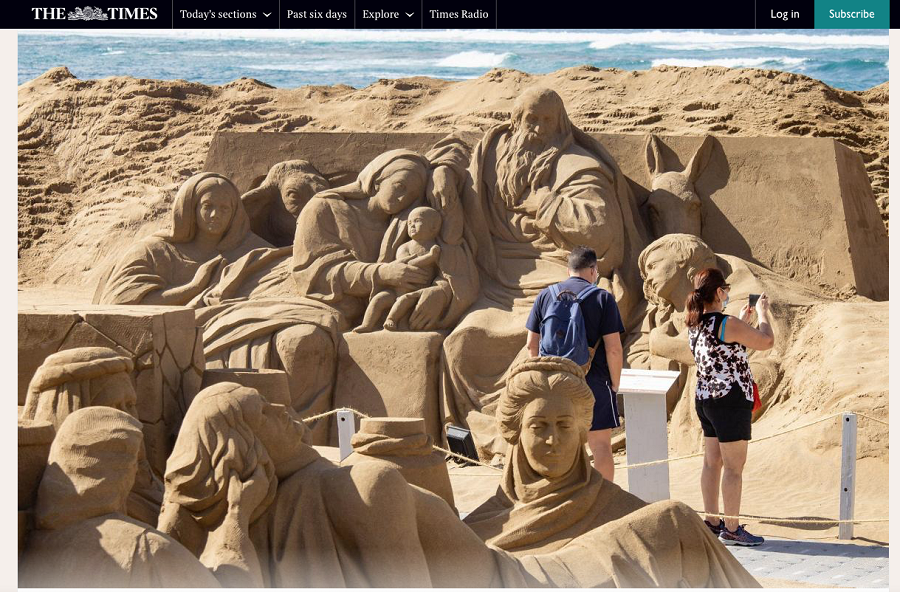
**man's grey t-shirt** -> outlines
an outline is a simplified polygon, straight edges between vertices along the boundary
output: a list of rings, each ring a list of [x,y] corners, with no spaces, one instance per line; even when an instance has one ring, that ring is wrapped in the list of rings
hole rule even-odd
[[[602,335],[624,332],[624,328],[615,299],[607,290],[599,289],[581,303],[583,317],[588,345],[597,349],[585,380],[597,397],[599,392],[605,394],[610,377]],[[526,329],[539,334],[541,323],[552,300],[549,287],[541,291],[536,300],[526,323]],[[569,290],[577,295],[591,284],[581,277],[570,277],[559,284],[561,290]]]

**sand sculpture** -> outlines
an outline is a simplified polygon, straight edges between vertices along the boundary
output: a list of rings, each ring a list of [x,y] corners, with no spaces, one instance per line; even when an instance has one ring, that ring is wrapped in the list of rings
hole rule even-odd
[[[711,263],[726,271],[735,309],[749,293],[770,292],[779,335],[789,336],[800,311],[830,299],[733,255],[717,255],[696,236],[703,230],[695,181],[710,160],[714,142],[707,137],[681,172],[665,171],[662,142],[653,135],[633,159],[650,174],[650,192],[640,207],[620,166],[600,142],[572,124],[558,93],[532,88],[517,98],[509,122],[490,128],[473,149],[458,134],[411,149],[391,149],[367,162],[353,182],[333,188],[307,159],[279,162],[242,197],[232,182],[217,173],[198,173],[183,183],[173,204],[169,229],[137,242],[105,276],[96,294],[103,304],[179,304],[194,308],[208,370],[228,369],[238,381],[247,369],[284,371],[284,375],[250,376],[242,387],[209,372],[208,387],[191,402],[167,465],[161,515],[132,509],[136,491],[123,468],[107,486],[123,492],[102,514],[75,513],[76,522],[44,520],[46,502],[34,509],[36,532],[28,541],[28,567],[66,554],[62,537],[129,536],[129,543],[109,554],[109,580],[126,585],[167,585],[161,565],[175,565],[179,585],[314,586],[752,586],[756,584],[686,506],[673,502],[647,505],[591,471],[583,445],[589,409],[582,376],[563,360],[525,359],[523,322],[538,291],[565,276],[565,254],[578,243],[592,246],[600,256],[601,285],[614,293],[630,333],[625,347],[631,367],[680,369],[683,376],[669,394],[675,449],[696,448],[699,438],[690,404],[691,377],[681,310],[692,273]],[[337,467],[308,445],[325,443],[328,419],[306,427],[295,418],[332,409],[339,348],[357,339],[357,354],[415,338],[440,354],[442,421],[471,427],[482,457],[505,457],[503,482],[494,497],[460,522],[445,469],[418,420],[375,419],[364,422],[346,466]],[[109,467],[131,467],[132,425],[126,414],[87,405],[104,405],[132,411],[134,387],[125,381],[131,360],[113,352],[70,352],[71,362],[98,360],[104,371],[90,377],[73,368],[38,375],[23,411],[19,447],[32,445],[27,482],[34,486],[54,425],[61,429],[50,455],[49,489],[57,474],[81,470],[56,459],[70,456],[78,418],[90,418],[88,452],[98,458],[117,452]],[[750,358],[767,407],[784,371],[769,355]],[[533,426],[554,413],[560,422],[559,452],[548,453]],[[87,486],[58,499],[61,506],[91,507],[93,490]],[[143,546],[129,580],[123,580],[123,558],[134,540]],[[400,373],[381,396],[411,396]],[[20,499],[20,542],[31,511]],[[270,394],[246,387],[274,381],[279,385]],[[350,179],[355,167],[328,178]],[[67,357],[48,357],[48,369]],[[83,552],[95,552],[95,541],[87,541]]]
[[[453,492],[444,453],[434,450],[433,439],[425,433],[425,423],[423,419],[401,418],[365,418],[361,421],[359,431],[352,437],[351,442],[354,452],[340,463],[347,466],[363,462],[379,462],[399,470],[408,483],[420,487],[443,498],[451,508],[455,508]]]
[[[712,136],[706,136],[703,142],[693,155],[683,171],[667,171],[662,156],[661,141],[654,133],[647,137],[646,152],[647,166],[651,179],[650,192],[642,205],[648,215],[653,235],[657,237],[672,233],[683,233],[701,236],[702,215],[701,210],[701,202],[696,193],[694,184],[708,163],[714,143]]]
[[[418,207],[410,212],[407,223],[410,240],[402,244],[397,250],[397,260],[429,272],[429,286],[434,280],[440,255],[440,248],[435,240],[440,232],[441,224],[440,212],[429,207]],[[410,295],[410,290],[404,290],[402,286],[394,290],[384,290],[373,296],[364,314],[362,322],[354,331],[359,333],[372,331],[382,327],[388,330],[397,330],[417,301]],[[442,280],[443,284],[447,284],[446,280]],[[386,310],[388,314],[383,318]]]
[[[698,518],[675,502],[658,505],[633,525],[625,518],[616,524],[623,537],[610,538],[612,531],[589,530],[575,547],[562,547],[557,554],[532,555],[524,561],[486,544],[460,521],[443,498],[408,484],[400,472],[380,462],[363,461],[348,467],[337,467],[302,442],[303,424],[293,419],[284,407],[268,403],[258,392],[232,383],[219,383],[200,392],[189,411],[167,469],[165,501],[159,527],[193,552],[225,585],[308,586],[458,586],[591,585],[603,582],[621,585],[752,585],[756,582],[712,536]],[[633,555],[649,569],[639,574],[618,564],[619,558]],[[660,523],[675,528],[666,537],[655,531]],[[672,536],[690,516],[697,523]],[[602,562],[607,571],[597,568],[596,557],[608,557]],[[660,544],[646,543],[647,535]]]
[[[483,284],[481,297],[443,343],[442,389],[448,421],[468,426],[476,432],[476,443],[487,457],[502,452],[503,446],[492,427],[492,413],[508,369],[516,356],[525,356],[523,326],[534,299],[541,289],[565,277],[565,255],[579,243],[593,247],[597,253],[601,284],[615,295],[627,325],[641,295],[635,263],[644,241],[636,226],[636,212],[630,190],[617,165],[601,145],[570,122],[560,96],[551,90],[531,89],[517,99],[510,122],[490,129],[475,149],[470,169],[472,183],[465,195],[467,226],[477,247],[477,261]]]
[[[179,543],[145,523],[125,515],[126,500],[134,482],[143,438],[140,422],[125,412],[108,407],[89,407],[72,412],[62,423],[50,450],[48,462],[39,486],[34,518],[35,526],[21,561],[19,585],[26,587],[92,587],[100,585],[117,588],[170,586],[185,587],[218,587],[218,583],[208,570]]]
[[[296,220],[304,206],[315,194],[328,188],[330,184],[312,164],[304,160],[292,160],[274,164],[259,186],[243,194],[241,200],[250,220],[250,227],[252,231],[266,241],[277,247],[290,246],[293,242],[296,229]]]
[[[331,309],[312,300],[300,298],[286,286],[289,280],[290,248],[274,248],[250,230],[250,223],[236,189],[227,178],[213,173],[198,173],[183,184],[173,204],[170,228],[141,241],[116,264],[98,291],[99,302],[113,304],[150,304],[190,305],[197,308],[196,319],[203,328],[206,367],[285,369],[290,379],[292,406],[300,412],[311,414],[330,409],[337,321]],[[318,441],[325,441],[324,425],[319,431]]]
[[[137,420],[136,393],[130,374],[133,368],[133,361],[108,348],[95,347],[65,350],[48,356],[32,378],[20,419],[34,422],[48,422],[58,431],[69,415],[83,408],[104,406],[120,410]],[[127,498],[127,515],[151,525],[156,525],[162,499],[162,483],[152,470],[148,461],[142,437],[139,448],[138,469],[132,488]]]
[[[633,368],[678,370],[682,374],[667,394],[667,411],[671,414],[670,440],[678,451],[693,450],[700,445],[699,423],[693,410],[693,398],[695,374],[693,357],[689,349],[684,315],[686,299],[692,288],[693,275],[703,268],[713,266],[723,271],[731,287],[727,314],[737,315],[751,293],[759,294],[764,291],[769,295],[776,312],[772,320],[779,347],[768,352],[750,352],[751,371],[760,389],[763,406],[756,418],[775,400],[776,389],[783,375],[780,363],[780,352],[787,350],[793,342],[798,320],[811,306],[831,301],[799,284],[734,256],[716,254],[698,237],[685,234],[667,234],[647,246],[639,258],[640,271],[644,281],[644,293],[649,303],[647,314],[641,326],[628,337],[627,362]]]

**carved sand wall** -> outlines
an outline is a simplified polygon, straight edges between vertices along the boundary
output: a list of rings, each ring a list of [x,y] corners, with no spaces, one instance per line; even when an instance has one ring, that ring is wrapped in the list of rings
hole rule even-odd
[[[72,348],[97,346],[108,347],[133,360],[134,368],[132,375],[136,387],[138,419],[142,422],[149,463],[159,474],[163,474],[167,457],[187,408],[200,386],[205,365],[201,331],[196,325],[193,310],[179,307],[143,306],[80,305],[68,307],[59,305],[47,306],[21,306],[18,311],[18,405],[24,404],[29,381],[46,357],[55,352]]]
[[[694,184],[702,205],[702,237],[715,251],[740,257],[819,290],[856,293],[877,300],[888,299],[887,239],[861,157],[838,142],[827,138],[789,138],[767,137],[747,138],[715,137],[708,163]],[[287,159],[309,159],[335,185],[352,179],[371,159],[389,149],[402,148],[425,152],[445,134],[421,133],[252,133],[218,132],[211,143],[204,169],[229,176],[242,192],[263,181],[270,166]],[[591,134],[607,148],[629,180],[637,203],[644,203],[653,182],[646,167],[645,135]],[[703,141],[702,137],[660,136],[665,170],[682,170]],[[469,132],[460,137],[473,146],[481,135]]]

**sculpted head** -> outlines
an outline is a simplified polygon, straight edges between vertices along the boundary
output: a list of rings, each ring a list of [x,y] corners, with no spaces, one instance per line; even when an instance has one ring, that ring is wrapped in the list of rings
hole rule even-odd
[[[652,134],[648,138],[646,145],[647,168],[651,178],[651,191],[644,204],[647,210],[654,235],[659,236],[672,233],[701,234],[702,218],[701,201],[695,190],[695,182],[705,169],[710,159],[714,142],[712,136],[707,136],[684,169],[680,171],[670,171],[666,169],[662,154],[662,143],[656,135]]]
[[[135,480],[139,453],[143,442],[142,423],[125,412],[107,407],[91,407],[73,412],[63,421],[51,446],[47,465],[38,490],[35,517],[36,527],[43,529],[58,529],[82,520],[115,512],[125,515],[127,498]]]
[[[566,358],[544,357],[527,359],[510,371],[505,389],[499,400],[496,414],[503,438],[512,445],[519,445],[532,469],[544,478],[555,479],[562,477],[572,469],[583,452],[591,422],[594,400],[592,392],[584,380],[584,373],[578,365]]]
[[[539,153],[549,146],[560,144],[559,138],[570,132],[570,123],[561,97],[553,90],[542,88],[532,88],[524,92],[516,101],[513,107],[511,120],[512,130],[520,139],[521,145]]]
[[[302,441],[306,426],[292,417],[285,406],[268,403],[257,390],[223,381],[201,391],[193,400],[184,419],[172,453],[166,464],[164,504],[159,529],[171,534],[196,554],[202,547],[207,529],[216,525],[225,516],[229,483],[233,474],[242,482],[263,476],[269,485],[265,500],[252,512],[251,520],[256,520],[274,499],[278,478],[292,473],[292,463],[307,447]]]
[[[159,235],[166,240],[173,243],[187,243],[193,241],[198,235],[205,235],[217,240],[217,250],[226,251],[234,248],[240,244],[250,230],[249,220],[241,202],[238,190],[229,179],[216,173],[204,172],[193,175],[180,187],[172,207],[172,216],[170,230]]]
[[[229,228],[234,215],[238,199],[237,191],[233,184],[220,177],[211,177],[200,182],[197,187],[196,220],[197,228],[199,233],[205,233],[217,237],[222,237]]]
[[[48,421],[58,429],[68,415],[79,409],[94,406],[103,406],[121,410],[137,418],[137,397],[130,373],[133,369],[133,361],[109,348],[101,347],[89,347],[65,350],[49,355],[37,370],[29,385],[22,417],[28,419]]]
[[[442,219],[440,213],[436,210],[430,207],[423,207],[414,208],[410,213],[407,220],[408,228],[408,232],[411,239],[421,242],[432,240],[436,238],[440,231],[442,223]]]
[[[648,245],[639,256],[638,263],[641,276],[644,281],[644,293],[649,302],[673,306],[679,311],[683,309],[685,300],[692,290],[694,276],[701,270],[715,265],[715,254],[706,243],[696,236],[689,234],[667,234]]]
[[[375,192],[370,201],[377,209],[386,214],[393,215],[403,211],[424,195],[427,182],[427,171],[424,165],[417,161],[401,158],[394,161],[387,165],[375,179]]]

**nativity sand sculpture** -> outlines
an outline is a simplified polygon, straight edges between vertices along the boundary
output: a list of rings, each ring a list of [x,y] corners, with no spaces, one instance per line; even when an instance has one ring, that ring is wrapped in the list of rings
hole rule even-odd
[[[631,188],[615,160],[599,142],[572,124],[557,92],[531,88],[516,100],[509,122],[489,129],[473,149],[458,135],[447,136],[426,150],[391,149],[340,174],[355,181],[334,188],[310,161],[290,160],[272,166],[260,185],[242,195],[228,177],[207,171],[188,178],[174,199],[169,228],[134,244],[100,282],[95,301],[115,305],[163,304],[192,307],[202,332],[207,369],[285,370],[290,407],[267,402],[264,393],[226,381],[211,385],[196,396],[188,407],[166,466],[160,516],[136,516],[130,502],[136,489],[123,470],[108,485],[124,490],[121,503],[115,497],[114,519],[95,524],[98,515],[75,514],[84,537],[117,529],[151,541],[133,583],[169,584],[156,570],[153,549],[166,548],[191,574],[204,565],[196,583],[256,586],[753,586],[757,583],[714,539],[693,511],[678,502],[646,504],[592,471],[584,448],[591,397],[579,368],[562,359],[527,359],[523,324],[538,291],[566,276],[566,254],[581,243],[597,251],[601,285],[615,295],[629,334],[626,349],[631,367],[680,369],[683,376],[668,405],[683,436],[674,447],[692,445],[689,367],[684,355],[682,305],[692,272],[712,261],[727,274],[737,308],[749,292],[767,291],[774,303],[798,309],[824,301],[818,295],[746,260],[714,253],[695,236],[667,234],[652,244]],[[383,329],[400,344],[405,332],[428,332],[442,343],[439,378],[444,422],[470,427],[483,458],[506,459],[499,491],[462,522],[458,519],[444,466],[417,420],[371,419],[353,439],[355,452],[342,467],[325,459],[310,445],[325,443],[329,418],[305,425],[297,419],[331,411],[342,334]],[[48,371],[38,373],[22,415],[42,445],[61,429],[52,446],[74,446],[71,420],[101,405],[123,409],[94,412],[109,424],[86,447],[98,443],[97,459],[116,448],[109,467],[131,467],[131,447],[101,444],[125,439],[135,390],[125,379],[134,361],[115,353],[68,351],[47,358]],[[652,188],[643,208],[662,211],[653,233],[702,230],[693,183],[709,160],[713,141],[706,140],[681,174],[663,171],[660,143],[651,137],[646,148]],[[58,553],[62,527],[40,519],[30,552]],[[780,380],[779,365],[759,356],[752,361],[763,385]],[[60,498],[62,504],[90,504],[91,488]],[[88,375],[70,365],[83,360],[104,371]],[[110,552],[112,574],[123,565],[117,552]],[[398,375],[396,396],[408,396]]]
[[[467,230],[475,246],[482,283],[481,296],[443,343],[441,387],[447,421],[471,428],[483,457],[502,453],[504,446],[491,417],[508,369],[516,358],[527,356],[523,326],[538,291],[566,277],[566,257],[573,247],[586,244],[597,252],[601,286],[614,294],[627,326],[641,298],[635,262],[644,242],[636,224],[637,213],[626,179],[604,147],[570,122],[560,95],[550,89],[528,89],[517,99],[509,122],[488,130],[475,149],[470,168],[471,181],[464,196]]]
[[[219,383],[198,394],[186,417],[167,470],[165,502],[159,528],[181,542],[226,585],[290,587],[325,586],[478,586],[573,585],[666,586],[679,585],[748,586],[756,582],[712,536],[695,513],[675,501],[639,508],[644,504],[611,485],[615,492],[607,499],[630,498],[628,502],[598,503],[591,520],[583,521],[563,538],[551,526],[549,552],[521,558],[483,542],[441,497],[408,484],[401,472],[382,463],[366,461],[339,468],[303,442],[304,425],[292,417],[284,406],[270,404],[256,391],[231,383]],[[539,460],[558,464],[547,472],[545,487],[549,499],[571,488],[569,473],[585,478],[583,443],[587,424],[586,407],[576,409],[565,393],[535,400],[561,402],[570,416],[573,436],[560,459],[545,455]],[[522,372],[539,373],[537,389],[565,381],[564,391],[583,385],[583,374],[561,360],[536,360]],[[515,488],[540,487],[540,481],[515,471]],[[604,510],[613,519],[605,529],[590,529],[592,524],[601,524]],[[541,446],[524,444],[524,459]],[[531,532],[543,532],[541,521],[531,524]],[[512,414],[523,400],[510,401]],[[584,385],[578,400],[591,394]],[[637,509],[635,522],[625,514]]]
[[[80,409],[68,415],[62,423],[50,449],[48,464],[39,485],[34,515],[35,530],[30,533],[28,543],[21,559],[19,585],[25,587],[88,587],[103,586],[117,588],[146,587],[218,587],[218,583],[209,571],[179,543],[144,522],[126,515],[126,502],[138,469],[138,457],[143,445],[141,423],[129,414],[110,407],[99,406]]]
[[[99,347],[84,347],[61,351],[47,357],[38,369],[30,382],[25,403],[19,417],[20,421],[47,422],[58,431],[69,415],[83,408],[103,406],[118,409],[137,419],[136,394],[130,373],[133,368],[132,360],[109,348]],[[141,440],[137,472],[132,489],[127,498],[127,515],[155,526],[160,509],[163,488],[160,480],[153,472],[147,460],[144,444]]]

